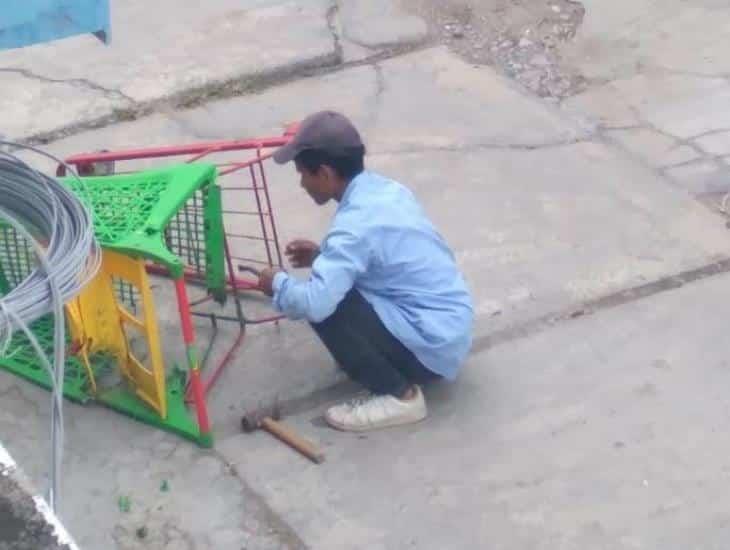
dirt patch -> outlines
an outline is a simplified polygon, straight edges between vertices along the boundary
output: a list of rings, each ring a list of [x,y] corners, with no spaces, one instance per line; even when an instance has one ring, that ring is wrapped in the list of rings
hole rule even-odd
[[[585,10],[581,3],[571,0],[400,0],[404,8],[426,19],[429,23],[433,34],[470,62],[493,66],[540,97],[560,99],[576,94],[585,89],[585,79],[575,70],[562,63],[560,51],[562,45],[573,39],[584,18]]]
[[[10,475],[0,473],[0,550],[69,550],[68,545],[60,545],[56,539],[53,528],[45,519],[38,510],[35,503],[25,488],[20,485],[15,478]]]

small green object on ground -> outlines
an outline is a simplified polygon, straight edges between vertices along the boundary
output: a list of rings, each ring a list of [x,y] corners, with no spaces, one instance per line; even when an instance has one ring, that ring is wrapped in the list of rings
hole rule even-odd
[[[163,492],[168,492],[169,490],[169,484],[167,480],[163,480],[160,487],[160,491]]]
[[[118,504],[120,512],[126,513],[130,512],[131,508],[131,502],[129,497],[127,496],[120,496],[118,500]]]

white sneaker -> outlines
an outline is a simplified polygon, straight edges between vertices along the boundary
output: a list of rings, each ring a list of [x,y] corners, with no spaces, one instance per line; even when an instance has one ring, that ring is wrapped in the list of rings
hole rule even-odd
[[[402,400],[390,395],[367,395],[356,398],[346,403],[331,407],[325,414],[325,419],[330,426],[339,430],[359,432],[419,422],[427,417],[427,409],[424,397],[420,387],[414,386],[417,395],[409,400]]]

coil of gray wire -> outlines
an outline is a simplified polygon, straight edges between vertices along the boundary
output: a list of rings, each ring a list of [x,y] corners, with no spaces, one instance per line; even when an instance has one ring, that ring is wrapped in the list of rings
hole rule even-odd
[[[58,181],[37,171],[12,154],[0,151],[0,221],[10,225],[35,252],[37,266],[29,266],[29,273],[0,299],[0,354],[6,355],[14,333],[19,330],[23,331],[49,374],[52,384],[51,431],[51,464],[48,497],[51,508],[55,510],[59,483],[63,444],[62,394],[65,359],[65,323],[63,305],[76,297],[97,272],[101,261],[100,249],[94,236],[91,213],[76,195]],[[48,357],[28,325],[49,314],[54,316],[54,351],[52,360]],[[38,149],[11,142],[0,141],[0,145],[30,150],[59,162],[56,158]]]

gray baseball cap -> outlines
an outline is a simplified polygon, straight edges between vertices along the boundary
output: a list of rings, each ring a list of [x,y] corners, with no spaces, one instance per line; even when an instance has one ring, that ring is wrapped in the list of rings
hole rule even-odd
[[[284,164],[290,162],[300,153],[305,150],[316,149],[335,155],[340,154],[349,149],[363,146],[360,134],[351,122],[344,115],[331,111],[322,111],[310,115],[302,121],[293,139],[287,144],[275,151],[273,158],[277,164]]]

